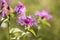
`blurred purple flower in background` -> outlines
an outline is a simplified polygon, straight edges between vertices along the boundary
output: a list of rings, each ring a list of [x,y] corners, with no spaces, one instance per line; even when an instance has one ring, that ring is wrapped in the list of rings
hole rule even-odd
[[[26,12],[26,8],[23,3],[19,2],[18,6],[16,7],[15,8],[15,12],[18,14],[24,14]]]
[[[22,16],[18,18],[18,23],[21,25],[33,26],[37,26],[37,23],[35,18],[31,16]]]
[[[0,0],[1,8],[2,11],[0,16],[1,18],[6,16],[10,14],[10,12],[13,12],[12,8],[10,6],[10,1],[12,0],[5,0],[7,1],[3,0]]]
[[[4,17],[6,15],[7,11],[6,7],[7,9],[7,2],[4,0],[0,0],[0,5],[1,5],[0,9],[2,10],[0,16],[0,18]]]
[[[8,5],[6,1],[5,0],[1,0],[0,3],[2,8],[5,7],[9,6]]]
[[[2,15],[0,16],[5,17],[7,14],[8,10],[5,8],[3,8],[2,11]]]
[[[48,12],[44,10],[41,11],[43,12],[36,11],[36,14],[34,15],[39,16],[41,17],[41,19],[47,18],[45,19],[51,19],[53,17],[49,14],[48,13]]]

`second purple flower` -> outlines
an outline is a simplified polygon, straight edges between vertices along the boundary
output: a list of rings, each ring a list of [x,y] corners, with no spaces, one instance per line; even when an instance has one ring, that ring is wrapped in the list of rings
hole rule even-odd
[[[23,3],[19,2],[18,6],[15,7],[15,12],[18,14],[24,14],[26,12],[26,8]]]

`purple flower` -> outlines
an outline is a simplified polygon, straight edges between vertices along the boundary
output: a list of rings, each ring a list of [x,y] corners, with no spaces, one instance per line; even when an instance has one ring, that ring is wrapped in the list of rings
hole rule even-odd
[[[4,17],[7,15],[8,10],[5,8],[3,8],[2,11],[1,15],[2,14],[1,16]]]
[[[15,12],[18,14],[24,14],[26,11],[26,7],[24,5],[24,3],[23,5],[20,1],[18,5],[18,6],[15,7]]]
[[[37,23],[35,18],[31,16],[22,16],[18,18],[18,23],[21,25],[33,26],[37,26]]]
[[[7,7],[8,5],[6,1],[5,0],[1,0],[0,3],[2,7]]]
[[[51,19],[53,17],[49,14],[48,13],[48,12],[44,10],[41,11],[43,12],[36,11],[36,14],[34,15],[39,16],[41,17],[41,19],[47,18],[45,19]]]

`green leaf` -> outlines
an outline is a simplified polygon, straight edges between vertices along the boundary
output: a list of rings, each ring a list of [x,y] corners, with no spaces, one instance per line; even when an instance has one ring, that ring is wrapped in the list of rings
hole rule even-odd
[[[42,23],[50,27],[51,26],[50,23],[45,20],[43,21],[42,22]]]
[[[14,14],[12,13],[9,15],[12,17],[14,17]]]
[[[30,28],[27,30],[30,31],[35,37],[36,35],[36,34],[34,30]]]

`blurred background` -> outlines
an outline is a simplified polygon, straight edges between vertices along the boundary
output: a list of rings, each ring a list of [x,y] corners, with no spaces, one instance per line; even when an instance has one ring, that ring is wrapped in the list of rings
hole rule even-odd
[[[27,11],[26,14],[29,15],[34,15],[35,11],[38,10],[40,11],[44,9],[48,10],[49,12],[53,17],[50,21],[49,19],[49,24],[50,22],[51,26],[50,28],[44,27],[41,31],[40,29],[39,35],[41,35],[41,36],[35,39],[31,38],[32,39],[28,38],[25,40],[60,40],[60,0],[11,0],[11,2],[10,2],[13,9],[14,9],[16,5],[17,5],[19,1],[23,3],[26,7]],[[9,32],[8,34],[9,30],[7,29],[15,27],[20,27],[17,23],[16,17],[11,17],[10,20],[10,24],[8,28],[4,28],[0,27],[0,40],[9,40]],[[7,0],[7,1],[8,1],[9,0]]]

